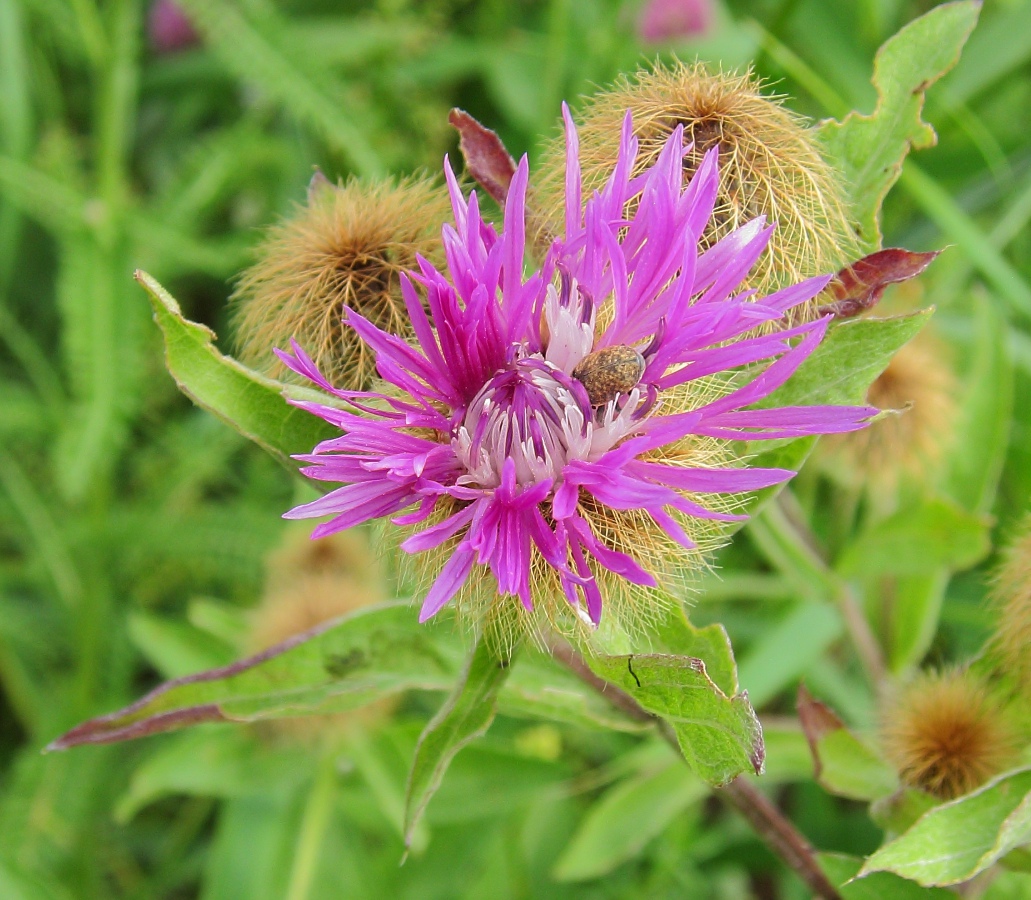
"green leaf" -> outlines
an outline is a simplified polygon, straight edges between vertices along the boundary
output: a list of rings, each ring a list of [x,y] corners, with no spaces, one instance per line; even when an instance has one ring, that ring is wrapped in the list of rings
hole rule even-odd
[[[833,324],[820,344],[787,381],[760,404],[764,408],[798,405],[863,404],[870,385],[884,370],[896,352],[919,332],[928,322],[933,311],[928,309],[906,315],[882,319],[866,317],[845,320]]]
[[[553,877],[560,881],[581,881],[606,875],[621,864],[638,856],[646,845],[690,805],[704,798],[709,792],[708,787],[685,767],[680,760],[674,759],[664,767],[626,779],[606,791],[590,808],[554,866]]]
[[[963,376],[964,388],[955,432],[960,438],[950,450],[948,457],[949,468],[946,479],[946,491],[965,508],[975,512],[985,513],[991,510],[1008,449],[1014,394],[1014,376],[1005,321],[987,297],[978,296],[975,310],[975,332],[972,358]]]
[[[550,655],[527,648],[520,653],[519,665],[514,667],[499,695],[499,710],[507,715],[533,719],[543,718],[584,728],[599,728],[629,732],[639,732],[649,729],[648,725],[628,718],[596,691],[590,688],[567,668],[557,663]]]
[[[926,886],[944,886],[965,882],[987,868],[1011,850],[1031,841],[1031,769],[1024,769],[997,777],[976,791],[930,810],[902,835],[884,846],[868,858],[858,877],[879,871],[890,871]]]
[[[875,577],[883,575],[922,575],[933,574],[943,567],[955,571],[970,567],[984,557],[990,550],[989,529],[986,519],[968,513],[954,503],[940,498],[932,498],[918,505],[902,510],[868,529],[846,548],[837,561],[835,568],[844,577]]]
[[[671,655],[698,658],[704,662],[708,676],[725,694],[732,696],[739,691],[737,668],[730,640],[724,627],[716,622],[700,629],[690,623],[682,606],[676,603],[670,610],[666,617],[656,630],[655,637],[662,651]]]
[[[337,434],[336,430],[314,415],[287,404],[282,395],[285,385],[251,371],[236,361],[219,353],[214,344],[215,335],[205,326],[185,320],[175,299],[146,273],[137,271],[136,279],[148,293],[156,321],[164,334],[167,366],[183,393],[290,467],[289,455],[309,452],[316,444]]]
[[[748,688],[750,700],[755,707],[759,708],[804,674],[808,669],[844,631],[841,615],[833,605],[827,603],[805,602],[798,605],[773,627],[764,631],[750,647],[741,662],[740,671],[741,683]]]
[[[925,91],[956,64],[962,48],[978,19],[980,3],[968,0],[941,5],[907,25],[880,48],[875,59],[872,81],[879,99],[872,114],[850,113],[841,123],[830,119],[820,127],[819,134],[829,154],[837,163],[849,189],[857,231],[865,250],[876,250],[880,245],[879,213],[884,198],[899,176],[904,159],[910,150],[933,146],[936,136],[932,127],[921,119]]]
[[[885,641],[889,666],[892,672],[899,673],[920,662],[929,650],[938,629],[942,606],[950,578],[948,569],[943,568],[927,574],[901,576],[895,579],[891,612],[883,626],[887,632]]]
[[[439,787],[450,762],[462,747],[486,733],[496,714],[498,693],[507,678],[511,664],[511,658],[500,659],[496,650],[487,639],[480,638],[469,657],[460,679],[437,714],[428,724],[419,739],[409,776],[405,804],[405,842],[409,845],[415,828],[433,795]]]
[[[898,778],[894,770],[866,745],[854,736],[830,708],[813,698],[804,686],[799,689],[797,702],[799,717],[808,740],[817,782],[832,794],[858,800],[872,801],[892,795],[898,788]]]
[[[419,625],[407,600],[368,608],[287,641],[257,655],[225,667],[167,682],[125,709],[85,722],[53,742],[48,749],[57,750],[84,744],[113,742],[154,734],[204,722],[248,722],[291,715],[334,712],[353,708],[388,694],[410,689],[448,690],[458,670],[461,649],[449,626]]]
[[[587,661],[596,674],[626,691],[645,709],[663,719],[672,727],[687,762],[697,775],[713,786],[722,786],[744,771],[762,772],[765,754],[761,728],[745,693],[728,696],[708,676],[704,662],[696,658],[664,655],[589,656]]]
[[[955,894],[946,890],[937,888],[924,888],[890,873],[876,873],[857,881],[853,881],[864,861],[859,857],[833,853],[817,853],[817,862],[833,884],[837,886],[844,900],[924,900],[955,900]]]
[[[232,646],[187,623],[142,611],[136,610],[129,613],[127,625],[130,639],[150,663],[166,678],[175,678],[231,663],[234,655]]]

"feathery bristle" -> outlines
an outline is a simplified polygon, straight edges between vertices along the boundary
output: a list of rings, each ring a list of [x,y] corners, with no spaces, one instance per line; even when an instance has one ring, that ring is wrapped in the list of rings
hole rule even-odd
[[[683,161],[685,177],[692,175],[707,150],[719,144],[721,180],[716,210],[698,244],[703,250],[739,226],[761,215],[778,224],[769,246],[743,286],[757,289],[761,295],[811,276],[836,271],[857,255],[858,245],[848,216],[840,178],[821,156],[815,136],[806,128],[801,118],[783,106],[778,98],[762,94],[760,81],[751,73],[711,73],[701,64],[676,64],[670,68],[658,63],[651,71],[643,70],[588,99],[578,117],[584,196],[601,187],[615,163],[623,118],[628,108],[633,114],[634,131],[641,143],[634,174],[651,167],[676,125],[684,125],[685,141],[695,144]],[[541,247],[543,234],[560,233],[563,214],[564,140],[556,137],[543,151],[534,197],[536,245]]]
[[[973,790],[1014,762],[1018,751],[1016,734],[1002,705],[970,671],[951,670],[942,672],[923,672],[888,700],[882,714],[882,739],[887,756],[895,764],[903,781],[943,799],[951,799]]]
[[[933,478],[953,436],[956,422],[956,379],[948,360],[948,348],[925,332],[899,350],[869,389],[867,401],[878,409],[899,411],[876,420],[865,430],[846,435],[832,436],[821,442],[820,455],[842,481],[893,492],[903,479],[926,483]]]
[[[325,180],[313,182],[307,205],[297,209],[295,215],[271,227],[257,250],[257,262],[241,276],[234,295],[238,350],[243,362],[276,378],[294,377],[272,352],[274,347],[287,347],[292,337],[310,354],[324,374],[339,388],[366,389],[375,375],[375,359],[366,345],[341,320],[345,304],[388,332],[409,338],[412,329],[401,297],[400,276],[403,271],[417,268],[417,254],[440,265],[443,254],[439,230],[451,214],[447,192],[432,178],[412,178],[398,182],[369,183],[357,180],[336,186]]]
[[[1031,602],[1031,514],[1027,514],[1002,554],[1002,562],[995,574],[992,586],[992,600],[998,615],[998,624],[994,639],[1006,670],[1015,677],[1023,690],[1031,690]]]

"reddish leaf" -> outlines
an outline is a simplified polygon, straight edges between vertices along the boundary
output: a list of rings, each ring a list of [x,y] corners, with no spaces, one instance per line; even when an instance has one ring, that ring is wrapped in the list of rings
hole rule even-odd
[[[822,767],[818,747],[819,741],[829,733],[844,727],[844,722],[828,707],[811,696],[804,684],[800,684],[797,693],[796,706],[802,728],[810,748],[814,763],[815,777],[819,779]]]
[[[515,162],[496,133],[484,126],[463,110],[454,107],[449,114],[449,121],[460,134],[460,149],[464,157],[467,169],[472,176],[499,204],[503,205],[507,196],[508,189],[516,168]]]
[[[873,253],[840,270],[824,291],[832,297],[831,302],[819,307],[820,315],[832,314],[837,318],[849,318],[873,307],[879,300],[888,285],[906,281],[921,274],[941,251],[923,252],[914,252],[899,248],[887,248]]]

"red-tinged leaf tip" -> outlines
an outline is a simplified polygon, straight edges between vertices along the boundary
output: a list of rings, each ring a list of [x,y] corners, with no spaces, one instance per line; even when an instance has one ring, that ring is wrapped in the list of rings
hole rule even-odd
[[[814,772],[816,779],[821,775],[822,764],[818,750],[819,741],[831,732],[844,728],[844,723],[829,707],[812,697],[804,684],[800,684],[797,693],[796,705],[802,729],[808,743],[814,763]]]
[[[888,285],[904,282],[921,274],[942,251],[914,252],[899,248],[888,248],[868,255],[840,270],[824,291],[832,301],[820,307],[818,311],[821,315],[831,314],[838,318],[849,318],[873,307],[880,299]]]
[[[516,163],[497,134],[484,126],[463,110],[454,107],[449,114],[449,121],[460,134],[460,148],[466,163],[467,170],[489,195],[500,204],[504,205],[510,183],[516,171]]]
[[[335,622],[327,622],[308,631],[294,636],[257,654],[225,666],[171,680],[160,685],[138,700],[120,710],[82,722],[46,746],[44,752],[60,751],[87,744],[102,744],[134,739],[207,722],[232,721],[216,703],[204,703],[161,709],[156,707],[165,695],[184,686],[227,679],[259,665],[330,628]]]

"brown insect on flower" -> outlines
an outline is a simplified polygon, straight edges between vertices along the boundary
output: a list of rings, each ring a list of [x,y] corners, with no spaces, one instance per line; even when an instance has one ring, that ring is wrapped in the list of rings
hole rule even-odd
[[[601,406],[615,399],[619,394],[630,392],[638,383],[645,371],[645,360],[639,351],[632,347],[621,345],[616,345],[591,353],[580,362],[572,372],[572,377],[580,381],[586,390],[592,406]]]

